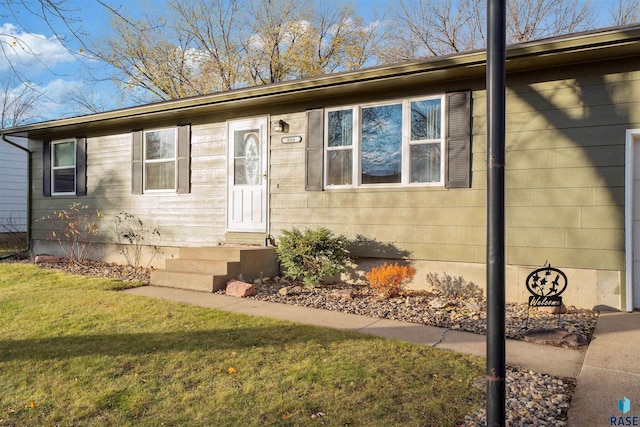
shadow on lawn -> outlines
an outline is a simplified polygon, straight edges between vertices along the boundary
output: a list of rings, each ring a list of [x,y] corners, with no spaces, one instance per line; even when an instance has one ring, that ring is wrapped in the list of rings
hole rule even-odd
[[[50,360],[99,355],[113,356],[126,355],[141,355],[166,352],[185,351],[198,351],[235,350],[254,347],[273,347],[289,345],[296,343],[315,343],[322,346],[335,342],[357,339],[374,339],[366,336],[344,332],[325,330],[301,325],[285,326],[281,325],[249,328],[217,329],[213,330],[118,334],[84,335],[64,336],[38,339],[8,340],[0,340],[0,363],[15,360]]]

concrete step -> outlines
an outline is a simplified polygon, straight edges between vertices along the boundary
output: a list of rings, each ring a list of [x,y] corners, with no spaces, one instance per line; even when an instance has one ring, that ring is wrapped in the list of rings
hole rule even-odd
[[[179,253],[179,259],[183,258],[186,259],[194,259],[216,261],[220,261],[239,262],[242,248],[233,246],[214,246],[212,247],[188,247],[180,248]]]
[[[214,247],[188,248],[180,248],[178,258],[165,260],[165,270],[152,270],[150,284],[152,285],[207,292],[214,292],[225,287],[228,281],[242,276],[242,280],[250,282],[257,278],[272,277],[279,273],[279,267],[276,259],[275,248],[240,246],[218,246]]]
[[[236,232],[227,232],[225,235],[225,244],[240,244],[249,245],[264,246],[267,235],[266,233],[258,233]]]
[[[187,259],[179,258],[177,259],[168,259],[165,263],[165,271],[197,273],[216,275],[237,276],[240,272],[240,261],[224,261],[197,259]]]
[[[223,288],[228,281],[225,275],[215,275],[199,273],[177,272],[162,270],[153,270],[151,273],[150,284],[154,286],[158,286],[198,291],[211,293]]]
[[[275,248],[271,247],[262,247],[258,248],[242,248],[240,256],[241,270],[244,280],[253,280],[257,278],[270,277],[272,278],[279,273],[279,267],[276,256]]]

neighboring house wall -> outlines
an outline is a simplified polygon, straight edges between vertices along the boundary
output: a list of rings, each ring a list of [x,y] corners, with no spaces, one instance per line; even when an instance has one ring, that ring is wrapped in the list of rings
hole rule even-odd
[[[25,152],[0,140],[0,234],[13,231],[26,232],[27,204],[27,170],[28,158]],[[12,138],[12,141],[22,146],[26,146],[26,140],[22,140],[17,138]]]
[[[33,218],[41,218],[78,200],[105,213],[98,242],[113,242],[114,217],[120,212],[133,213],[150,226],[159,226],[165,259],[176,255],[172,247],[214,245],[225,240],[227,201],[227,119],[270,115],[269,121],[283,120],[290,126],[286,135],[271,132],[269,165],[270,233],[277,238],[285,229],[324,226],[358,241],[353,250],[354,255],[381,259],[409,257],[419,266],[415,285],[424,285],[427,272],[449,273],[484,286],[486,219],[486,96],[483,79],[476,79],[419,87],[396,87],[347,97],[315,98],[304,104],[281,104],[212,117],[195,116],[191,122],[191,193],[131,195],[131,133],[87,138],[87,197],[42,197],[42,142],[33,140]],[[621,308],[620,287],[624,282],[624,150],[626,129],[640,127],[640,73],[628,59],[601,63],[509,74],[507,84],[506,233],[507,255],[507,299],[526,301],[525,279],[532,270],[548,263],[566,271],[570,281],[565,296],[568,304]],[[335,107],[472,89],[472,169],[471,188],[418,187],[325,189],[321,191],[305,190],[305,143],[282,144],[281,136],[307,135],[306,109]],[[33,238],[41,245],[50,231],[46,222],[34,222]],[[116,250],[102,253],[104,259],[114,259]]]

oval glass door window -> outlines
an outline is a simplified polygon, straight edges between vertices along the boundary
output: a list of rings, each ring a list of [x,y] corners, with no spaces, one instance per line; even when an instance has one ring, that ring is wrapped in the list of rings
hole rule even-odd
[[[260,154],[258,145],[258,141],[255,134],[248,134],[245,139],[244,146],[245,168],[245,183],[251,185],[256,185],[259,183],[260,169]]]

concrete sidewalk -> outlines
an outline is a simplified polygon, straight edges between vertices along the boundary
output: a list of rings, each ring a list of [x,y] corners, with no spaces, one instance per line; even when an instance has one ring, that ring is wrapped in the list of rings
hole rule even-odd
[[[412,342],[458,352],[466,353],[484,357],[486,353],[486,337],[478,334],[391,320],[382,319],[330,311],[228,296],[161,287],[145,286],[124,291],[126,293],[169,300],[178,302],[251,315],[275,318],[283,320],[373,335],[384,338]],[[520,341],[508,340],[506,346],[506,358],[509,365],[555,376],[577,378],[585,356],[582,351],[533,344]]]
[[[572,427],[626,425],[640,426],[640,313],[602,313],[599,317],[593,339],[589,346],[577,383],[577,388],[572,400],[567,424]],[[630,410],[625,413],[618,409],[618,401],[627,398],[630,403]]]

